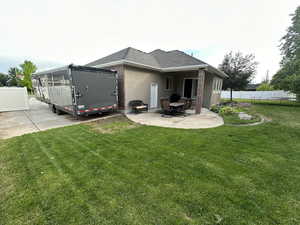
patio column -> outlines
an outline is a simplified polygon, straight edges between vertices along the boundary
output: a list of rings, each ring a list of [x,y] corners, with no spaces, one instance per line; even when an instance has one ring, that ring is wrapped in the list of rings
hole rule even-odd
[[[200,114],[201,112],[201,110],[203,102],[204,89],[205,75],[205,71],[203,70],[199,70],[198,75],[198,79],[197,92],[196,101],[195,110],[196,114]]]

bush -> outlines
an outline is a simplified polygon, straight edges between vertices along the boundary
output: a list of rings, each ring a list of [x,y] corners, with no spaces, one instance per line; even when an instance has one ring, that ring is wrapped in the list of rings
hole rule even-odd
[[[219,112],[220,114],[225,115],[231,115],[238,112],[237,111],[235,108],[228,106],[224,106],[226,107],[222,107]]]
[[[219,105],[213,105],[210,109],[212,112],[219,113],[219,112],[221,108],[221,106]]]
[[[267,83],[262,83],[257,89],[257,91],[273,91],[274,89],[275,88],[271,85]]]

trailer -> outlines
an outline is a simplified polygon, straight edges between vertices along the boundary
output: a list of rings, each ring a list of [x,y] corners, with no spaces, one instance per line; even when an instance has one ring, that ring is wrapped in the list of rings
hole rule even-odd
[[[37,73],[32,76],[32,82],[35,95],[37,99],[48,104],[52,112],[59,114],[68,113],[76,117],[79,116],[85,116],[95,114],[101,114],[105,112],[112,112],[117,110],[117,103],[118,99],[117,92],[117,72],[110,70],[84,66],[76,66],[71,64],[67,66],[55,69]]]

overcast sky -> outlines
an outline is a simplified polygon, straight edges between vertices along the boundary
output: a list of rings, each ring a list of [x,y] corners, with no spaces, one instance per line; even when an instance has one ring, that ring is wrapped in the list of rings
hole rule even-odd
[[[257,76],[255,81],[259,83],[269,69],[271,75],[275,73],[279,67],[280,55],[278,47],[280,38],[284,35],[286,29],[290,24],[290,16],[299,4],[299,0],[228,0],[224,1],[218,0],[114,0],[107,1],[93,0],[30,0],[24,1],[16,0],[2,1],[0,9],[0,72],[5,72],[9,66],[14,66],[25,59],[33,60],[41,69],[69,63],[84,64],[129,46],[148,52],[158,48],[165,50],[172,50],[177,49],[189,52],[193,51],[195,56],[215,66],[221,63],[224,54],[230,51],[240,51],[244,53],[254,53],[259,64]]]

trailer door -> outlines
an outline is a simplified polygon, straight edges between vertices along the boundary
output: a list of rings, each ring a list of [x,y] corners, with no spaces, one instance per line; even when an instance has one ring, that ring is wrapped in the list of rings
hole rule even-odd
[[[105,70],[101,71],[77,70],[73,69],[72,72],[73,81],[75,85],[75,93],[77,106],[82,107],[86,109],[90,108],[94,108],[106,106],[110,106],[116,104],[117,104],[116,93],[116,77],[114,72],[106,71]]]

